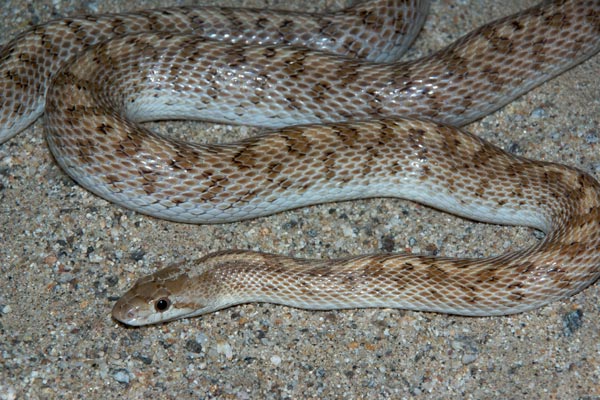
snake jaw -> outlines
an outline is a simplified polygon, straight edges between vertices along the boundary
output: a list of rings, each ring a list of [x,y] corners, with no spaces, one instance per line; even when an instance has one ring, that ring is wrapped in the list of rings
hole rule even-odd
[[[139,292],[130,291],[116,302],[112,311],[112,317],[122,323],[132,326],[138,326],[162,323],[176,319],[183,318],[196,313],[200,309],[205,307],[197,302],[190,303],[173,299],[169,296],[158,293],[153,296],[146,296],[138,294],[145,292],[142,290]],[[140,286],[133,286],[138,290],[140,290]]]

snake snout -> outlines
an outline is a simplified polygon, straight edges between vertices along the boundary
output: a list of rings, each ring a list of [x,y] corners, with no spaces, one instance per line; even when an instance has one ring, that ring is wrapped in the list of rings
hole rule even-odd
[[[113,318],[118,321],[124,324],[132,326],[139,326],[143,324],[139,322],[140,320],[140,312],[146,304],[138,297],[132,297],[124,296],[120,298],[114,306],[111,313]]]

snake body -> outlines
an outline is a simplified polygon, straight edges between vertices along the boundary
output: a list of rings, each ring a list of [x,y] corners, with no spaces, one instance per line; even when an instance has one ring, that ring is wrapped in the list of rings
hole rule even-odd
[[[0,122],[7,138],[28,125],[44,110],[48,143],[58,163],[74,179],[89,190],[113,202],[156,217],[191,223],[217,223],[252,218],[310,204],[379,196],[403,197],[469,218],[493,223],[529,225],[546,233],[545,239],[531,248],[487,259],[458,259],[400,255],[371,255],[339,260],[306,260],[246,251],[214,253],[192,263],[170,267],[136,283],[115,305],[112,316],[127,324],[140,325],[202,314],[240,303],[265,301],[312,309],[367,307],[393,307],[468,315],[501,315],[528,310],[573,294],[594,282],[600,274],[600,190],[594,178],[574,168],[529,160],[509,154],[453,126],[468,123],[504,105],[526,91],[597,53],[600,48],[600,1],[585,0],[552,1],[487,24],[430,56],[410,62],[379,62],[349,58],[352,54],[365,55],[345,39],[344,57],[292,46],[294,40],[266,44],[220,43],[192,33],[186,23],[197,23],[197,9],[158,10],[140,14],[142,29],[127,30],[121,18],[138,19],[135,14],[54,22],[29,31],[2,49],[0,76],[5,89]],[[166,118],[204,119],[222,122],[245,123],[276,128],[262,135],[228,145],[198,145],[167,139],[140,126],[138,122]],[[44,34],[54,30],[78,33],[50,49],[49,54],[70,54],[61,66],[57,57],[36,59],[21,42],[51,44]],[[186,15],[178,29],[156,23],[155,16]],[[118,32],[112,40],[79,38],[95,37],[95,21],[105,21],[104,32]],[[424,3],[407,1],[406,15],[419,15]],[[382,53],[395,58],[398,52],[379,45],[383,49],[365,57],[380,61]],[[235,10],[237,19],[254,19],[253,14]],[[72,26],[89,22],[90,34]],[[51,65],[41,73],[29,66]],[[72,61],[70,55],[85,50]],[[365,22],[366,7],[359,14]],[[279,21],[274,30],[286,25]]]
[[[367,3],[361,3],[336,13],[318,14],[262,9],[207,7],[179,7],[145,10],[129,13],[80,16],[55,20],[32,28],[18,35],[0,50],[0,144],[27,127],[42,114],[47,90],[51,80],[61,67],[85,49],[115,37],[144,32],[188,33],[198,37],[243,45],[247,44],[294,45],[322,51],[380,62],[394,61],[405,52],[422,26],[430,1],[418,0],[375,0]]]

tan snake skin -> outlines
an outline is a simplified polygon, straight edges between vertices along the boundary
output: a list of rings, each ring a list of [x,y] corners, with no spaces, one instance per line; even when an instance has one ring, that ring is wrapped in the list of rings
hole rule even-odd
[[[487,259],[458,259],[397,255],[364,256],[343,260],[303,260],[246,251],[217,252],[189,265],[173,266],[141,280],[115,304],[112,316],[127,324],[140,325],[207,313],[239,303],[262,301],[312,309],[392,307],[469,315],[500,315],[528,310],[578,292],[595,281],[600,273],[600,203],[598,182],[584,172],[564,166],[527,160],[507,153],[447,124],[462,125],[493,111],[533,87],[588,58],[600,50],[600,1],[553,1],[484,26],[429,57],[411,62],[383,64],[350,59],[299,48],[217,43],[188,34],[157,32],[122,36],[91,48],[61,70],[48,87],[45,115],[48,143],[60,166],[79,183],[108,200],[156,217],[186,222],[211,223],[251,218],[309,204],[378,196],[402,197],[483,222],[527,225],[545,232],[547,237],[532,248]],[[285,128],[229,145],[195,145],[164,138],[143,128],[136,122],[164,118],[203,119],[278,127],[298,123],[329,123]],[[7,107],[20,115],[18,105]],[[5,60],[15,54],[3,50]]]
[[[86,48],[111,38],[128,34],[155,31],[175,33],[192,33],[196,36],[241,44],[296,45],[322,51],[383,62],[396,60],[406,51],[423,24],[429,4],[429,0],[374,0],[331,14],[318,14],[259,9],[207,7],[181,7],[139,11],[134,13],[95,15],[68,18],[52,21],[35,27],[18,35],[0,50],[0,144],[20,132],[38,118],[42,114],[46,92],[51,79],[65,63]]]

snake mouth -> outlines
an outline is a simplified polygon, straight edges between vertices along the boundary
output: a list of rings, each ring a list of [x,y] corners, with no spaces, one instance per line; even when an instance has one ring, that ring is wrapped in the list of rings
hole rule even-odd
[[[148,305],[143,303],[138,297],[128,298],[127,296],[123,296],[117,301],[113,307],[111,314],[112,318],[126,325],[133,326],[140,326],[144,324],[140,322],[140,311],[142,306],[147,306]]]
[[[112,318],[123,324],[135,327],[147,325],[165,323],[176,319],[185,318],[196,315],[201,314],[204,306],[196,303],[191,304],[175,303],[164,297],[148,300],[141,295],[127,293],[117,301],[113,307],[111,314]]]

